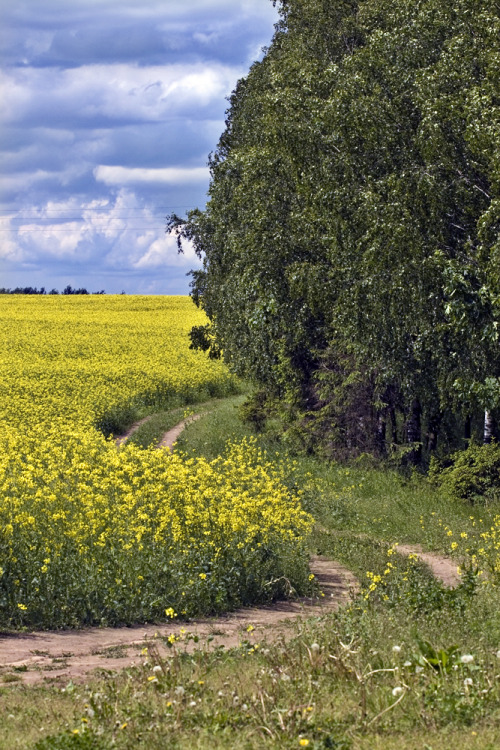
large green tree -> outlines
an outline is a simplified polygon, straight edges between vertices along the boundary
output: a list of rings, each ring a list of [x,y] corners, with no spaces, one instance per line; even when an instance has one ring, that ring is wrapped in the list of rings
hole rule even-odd
[[[312,436],[334,436],[353,447],[366,448],[366,434],[383,450],[386,418],[392,415],[394,438],[420,442],[422,419],[432,448],[445,413],[461,417],[485,408],[491,416],[500,405],[500,362],[498,341],[500,316],[500,26],[498,1],[492,0],[282,0],[275,36],[264,57],[237,86],[231,98],[225,130],[210,161],[212,178],[206,210],[192,212],[185,222],[173,217],[168,225],[193,242],[205,265],[193,277],[193,295],[207,312],[211,326],[193,332],[194,342],[224,356],[234,371],[259,383],[293,414],[307,414]]]

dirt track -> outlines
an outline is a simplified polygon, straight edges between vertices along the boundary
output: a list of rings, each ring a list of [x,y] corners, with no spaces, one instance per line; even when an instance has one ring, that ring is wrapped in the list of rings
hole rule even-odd
[[[95,670],[119,670],[144,661],[143,649],[152,639],[162,655],[172,654],[162,639],[172,635],[181,636],[180,647],[191,650],[195,647],[188,634],[199,636],[199,641],[195,648],[214,648],[221,645],[227,648],[238,646],[243,639],[255,642],[270,641],[286,633],[286,624],[298,618],[316,617],[336,609],[348,601],[351,592],[357,588],[357,582],[352,573],[340,565],[325,558],[316,557],[311,560],[311,568],[324,595],[316,599],[303,599],[275,603],[267,606],[242,609],[224,616],[185,623],[172,622],[167,624],[140,626],[125,628],[90,628],[79,631],[74,630],[10,635],[0,635],[0,681],[10,684],[14,677],[16,683],[37,684],[50,681],[60,684],[84,680]]]
[[[449,558],[438,555],[434,553],[424,552],[419,545],[407,545],[403,544],[397,546],[396,549],[399,553],[406,556],[415,555],[430,568],[434,576],[442,582],[446,587],[453,588],[459,585],[461,579],[457,569],[457,563]]]

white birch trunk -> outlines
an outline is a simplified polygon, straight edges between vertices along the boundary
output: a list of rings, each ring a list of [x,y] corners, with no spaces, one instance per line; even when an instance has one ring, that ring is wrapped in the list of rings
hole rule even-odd
[[[494,436],[494,423],[492,414],[489,410],[485,410],[484,419],[484,429],[483,442],[486,444],[490,444]]]

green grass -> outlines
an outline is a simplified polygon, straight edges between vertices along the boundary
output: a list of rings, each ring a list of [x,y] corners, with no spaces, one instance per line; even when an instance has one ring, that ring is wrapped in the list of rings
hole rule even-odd
[[[166,411],[155,413],[132,434],[128,441],[129,442],[144,448],[158,444],[166,432],[181,422],[187,415],[194,414],[203,414],[207,416],[212,412],[218,413],[222,411],[229,410],[234,406],[236,408],[244,400],[244,396],[236,396],[231,398],[223,399],[218,398],[188,405],[184,405],[177,408]],[[215,458],[221,451],[214,453],[211,457]],[[180,448],[182,445],[182,437],[179,443]]]
[[[191,454],[202,455],[211,460],[223,453],[228,440],[239,440],[248,435],[249,431],[238,417],[239,408],[245,400],[244,394],[231,398],[220,400],[216,403],[212,403],[212,408],[205,408],[203,404],[198,408],[193,408],[193,411],[204,415],[201,419],[188,425],[178,438],[177,449]]]
[[[168,390],[160,394],[143,394],[124,404],[118,404],[100,417],[95,426],[107,436],[123,434],[135,422],[147,416],[162,414],[165,420],[167,414],[174,414],[182,411],[182,407],[186,407],[224,399],[244,392],[248,389],[243,382],[233,379],[222,385],[215,383],[208,383],[202,388],[186,390],[184,393],[173,390]]]
[[[39,750],[130,748],[228,749],[287,748],[309,747],[318,750],[495,750],[500,744],[500,587],[480,584],[470,575],[457,590],[448,590],[435,581],[424,566],[388,553],[394,541],[418,543],[428,548],[447,550],[451,540],[490,526],[495,509],[475,509],[464,503],[448,503],[424,477],[405,478],[395,472],[358,464],[347,467],[296,456],[288,481],[302,489],[304,505],[318,520],[310,542],[311,550],[345,562],[358,576],[364,591],[352,604],[338,612],[291,626],[291,641],[255,646],[251,634],[239,649],[211,651],[202,644],[195,654],[183,653],[183,644],[176,644],[168,661],[160,658],[153,641],[144,665],[61,692],[55,688],[27,688],[11,683],[0,691],[1,715],[14,717],[0,727],[0,749],[35,747]],[[186,429],[177,448],[211,458],[220,452],[227,437],[238,439],[248,432],[237,417],[241,396],[213,403],[206,416]],[[271,453],[285,454],[274,437],[259,436],[260,443]],[[382,578],[370,592],[367,571]]]
[[[257,650],[251,638],[238,649],[210,652],[202,648],[190,656],[179,645],[167,661],[159,658],[153,642],[142,666],[80,686],[69,686],[65,693],[45,688],[10,688],[0,695],[5,716],[10,716],[0,748],[36,747],[40,750],[74,748],[186,748],[298,748],[305,738],[313,748],[434,748],[495,749],[500,739],[499,687],[493,681],[499,666],[484,644],[474,643],[474,650],[460,648],[454,663],[458,668],[441,672],[429,666],[414,670],[421,655],[416,637],[410,637],[409,623],[396,614],[390,617],[374,610],[363,612],[356,608],[294,627],[295,637],[291,643],[260,644]],[[462,664],[458,656],[471,652],[475,656],[473,664]],[[53,739],[34,745],[33,740],[47,735]],[[472,680],[472,685],[465,690],[464,680]],[[403,693],[392,692],[403,685]]]

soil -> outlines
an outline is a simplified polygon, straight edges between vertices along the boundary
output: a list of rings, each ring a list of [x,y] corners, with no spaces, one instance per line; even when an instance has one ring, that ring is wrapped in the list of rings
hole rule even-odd
[[[162,439],[158,445],[159,448],[164,447],[171,449],[186,426],[196,421],[201,418],[202,414],[195,414],[188,417],[172,428],[163,435]]]
[[[165,433],[157,446],[158,448],[165,447],[172,449],[174,444],[186,426],[198,420],[203,414],[194,414],[183,420]],[[123,445],[142,425],[150,420],[152,415],[149,415],[131,425],[129,429],[123,434],[115,438],[115,442],[117,446]]]
[[[123,444],[138,430],[141,425],[145,423],[151,419],[152,415],[149,415],[131,425],[127,431],[123,434],[115,438],[115,442],[118,447]]]

